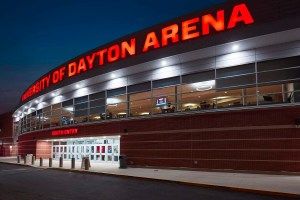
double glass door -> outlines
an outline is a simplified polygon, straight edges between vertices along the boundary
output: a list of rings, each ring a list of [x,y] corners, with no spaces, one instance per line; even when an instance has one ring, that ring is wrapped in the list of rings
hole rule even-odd
[[[89,157],[90,161],[94,162],[117,163],[119,161],[120,143],[119,138],[113,138],[111,139],[103,139],[87,140],[71,141],[57,142],[53,142],[53,146],[52,151],[53,159],[58,159],[61,157],[68,159],[75,158],[76,160],[80,160],[84,157]]]

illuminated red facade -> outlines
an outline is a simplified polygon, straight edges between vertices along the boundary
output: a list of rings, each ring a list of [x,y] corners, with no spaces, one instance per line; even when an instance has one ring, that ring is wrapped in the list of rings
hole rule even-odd
[[[18,135],[18,155],[32,154],[45,158],[62,156],[66,159],[85,155],[95,162],[117,162],[120,154],[126,154],[130,166],[206,169],[257,170],[262,171],[300,171],[300,155],[299,130],[296,125],[300,108],[300,58],[299,1],[265,0],[263,4],[258,0],[246,1],[234,0],[145,29],[94,49],[66,62],[44,75],[31,85],[23,94],[19,105],[14,114],[15,135]],[[83,150],[73,150],[83,146]]]

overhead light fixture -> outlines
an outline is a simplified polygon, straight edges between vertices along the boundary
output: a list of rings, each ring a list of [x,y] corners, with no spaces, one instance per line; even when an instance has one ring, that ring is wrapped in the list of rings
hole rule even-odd
[[[235,51],[239,49],[239,46],[237,45],[233,45],[232,49]]]

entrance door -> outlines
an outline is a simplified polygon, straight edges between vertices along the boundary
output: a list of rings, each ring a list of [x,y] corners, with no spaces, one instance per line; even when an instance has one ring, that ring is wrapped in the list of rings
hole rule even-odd
[[[53,142],[52,151],[52,155],[54,159],[58,159],[62,156],[65,159],[69,159],[74,158],[78,161],[81,161],[82,157],[87,156],[90,158],[91,162],[112,163],[119,163],[120,141],[119,137],[115,137],[117,138],[113,138],[105,139],[103,138],[87,139],[76,140],[72,139],[62,142]]]

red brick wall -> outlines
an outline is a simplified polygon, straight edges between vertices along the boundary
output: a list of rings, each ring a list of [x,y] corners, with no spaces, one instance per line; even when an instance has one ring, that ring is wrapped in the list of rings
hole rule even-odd
[[[37,143],[35,140],[22,141],[21,142],[19,138],[18,147],[18,155],[21,155],[22,157],[28,155],[26,154],[31,154],[36,155]]]
[[[8,113],[1,114],[0,117],[0,130],[1,128],[0,136],[0,140],[3,142],[0,142],[0,156],[15,156],[17,152],[16,144],[14,144],[13,139],[13,125],[12,112],[6,112]]]
[[[51,157],[51,152],[52,144],[51,142],[41,141],[37,141],[36,148],[36,158],[42,158],[47,159]]]
[[[247,170],[272,171],[300,171],[300,128],[295,128],[295,119],[300,118],[300,107],[283,107],[281,108],[255,109],[250,110],[228,111],[172,116],[161,115],[151,118],[135,119],[107,122],[95,124],[78,126],[78,137],[90,136],[121,135],[121,154],[128,155],[128,164],[138,166],[179,167],[205,169],[224,169]],[[51,131],[42,131],[24,135],[19,138],[20,142],[26,140],[51,138]],[[124,129],[128,129],[128,133],[124,133]],[[60,138],[67,137],[62,135]]]

